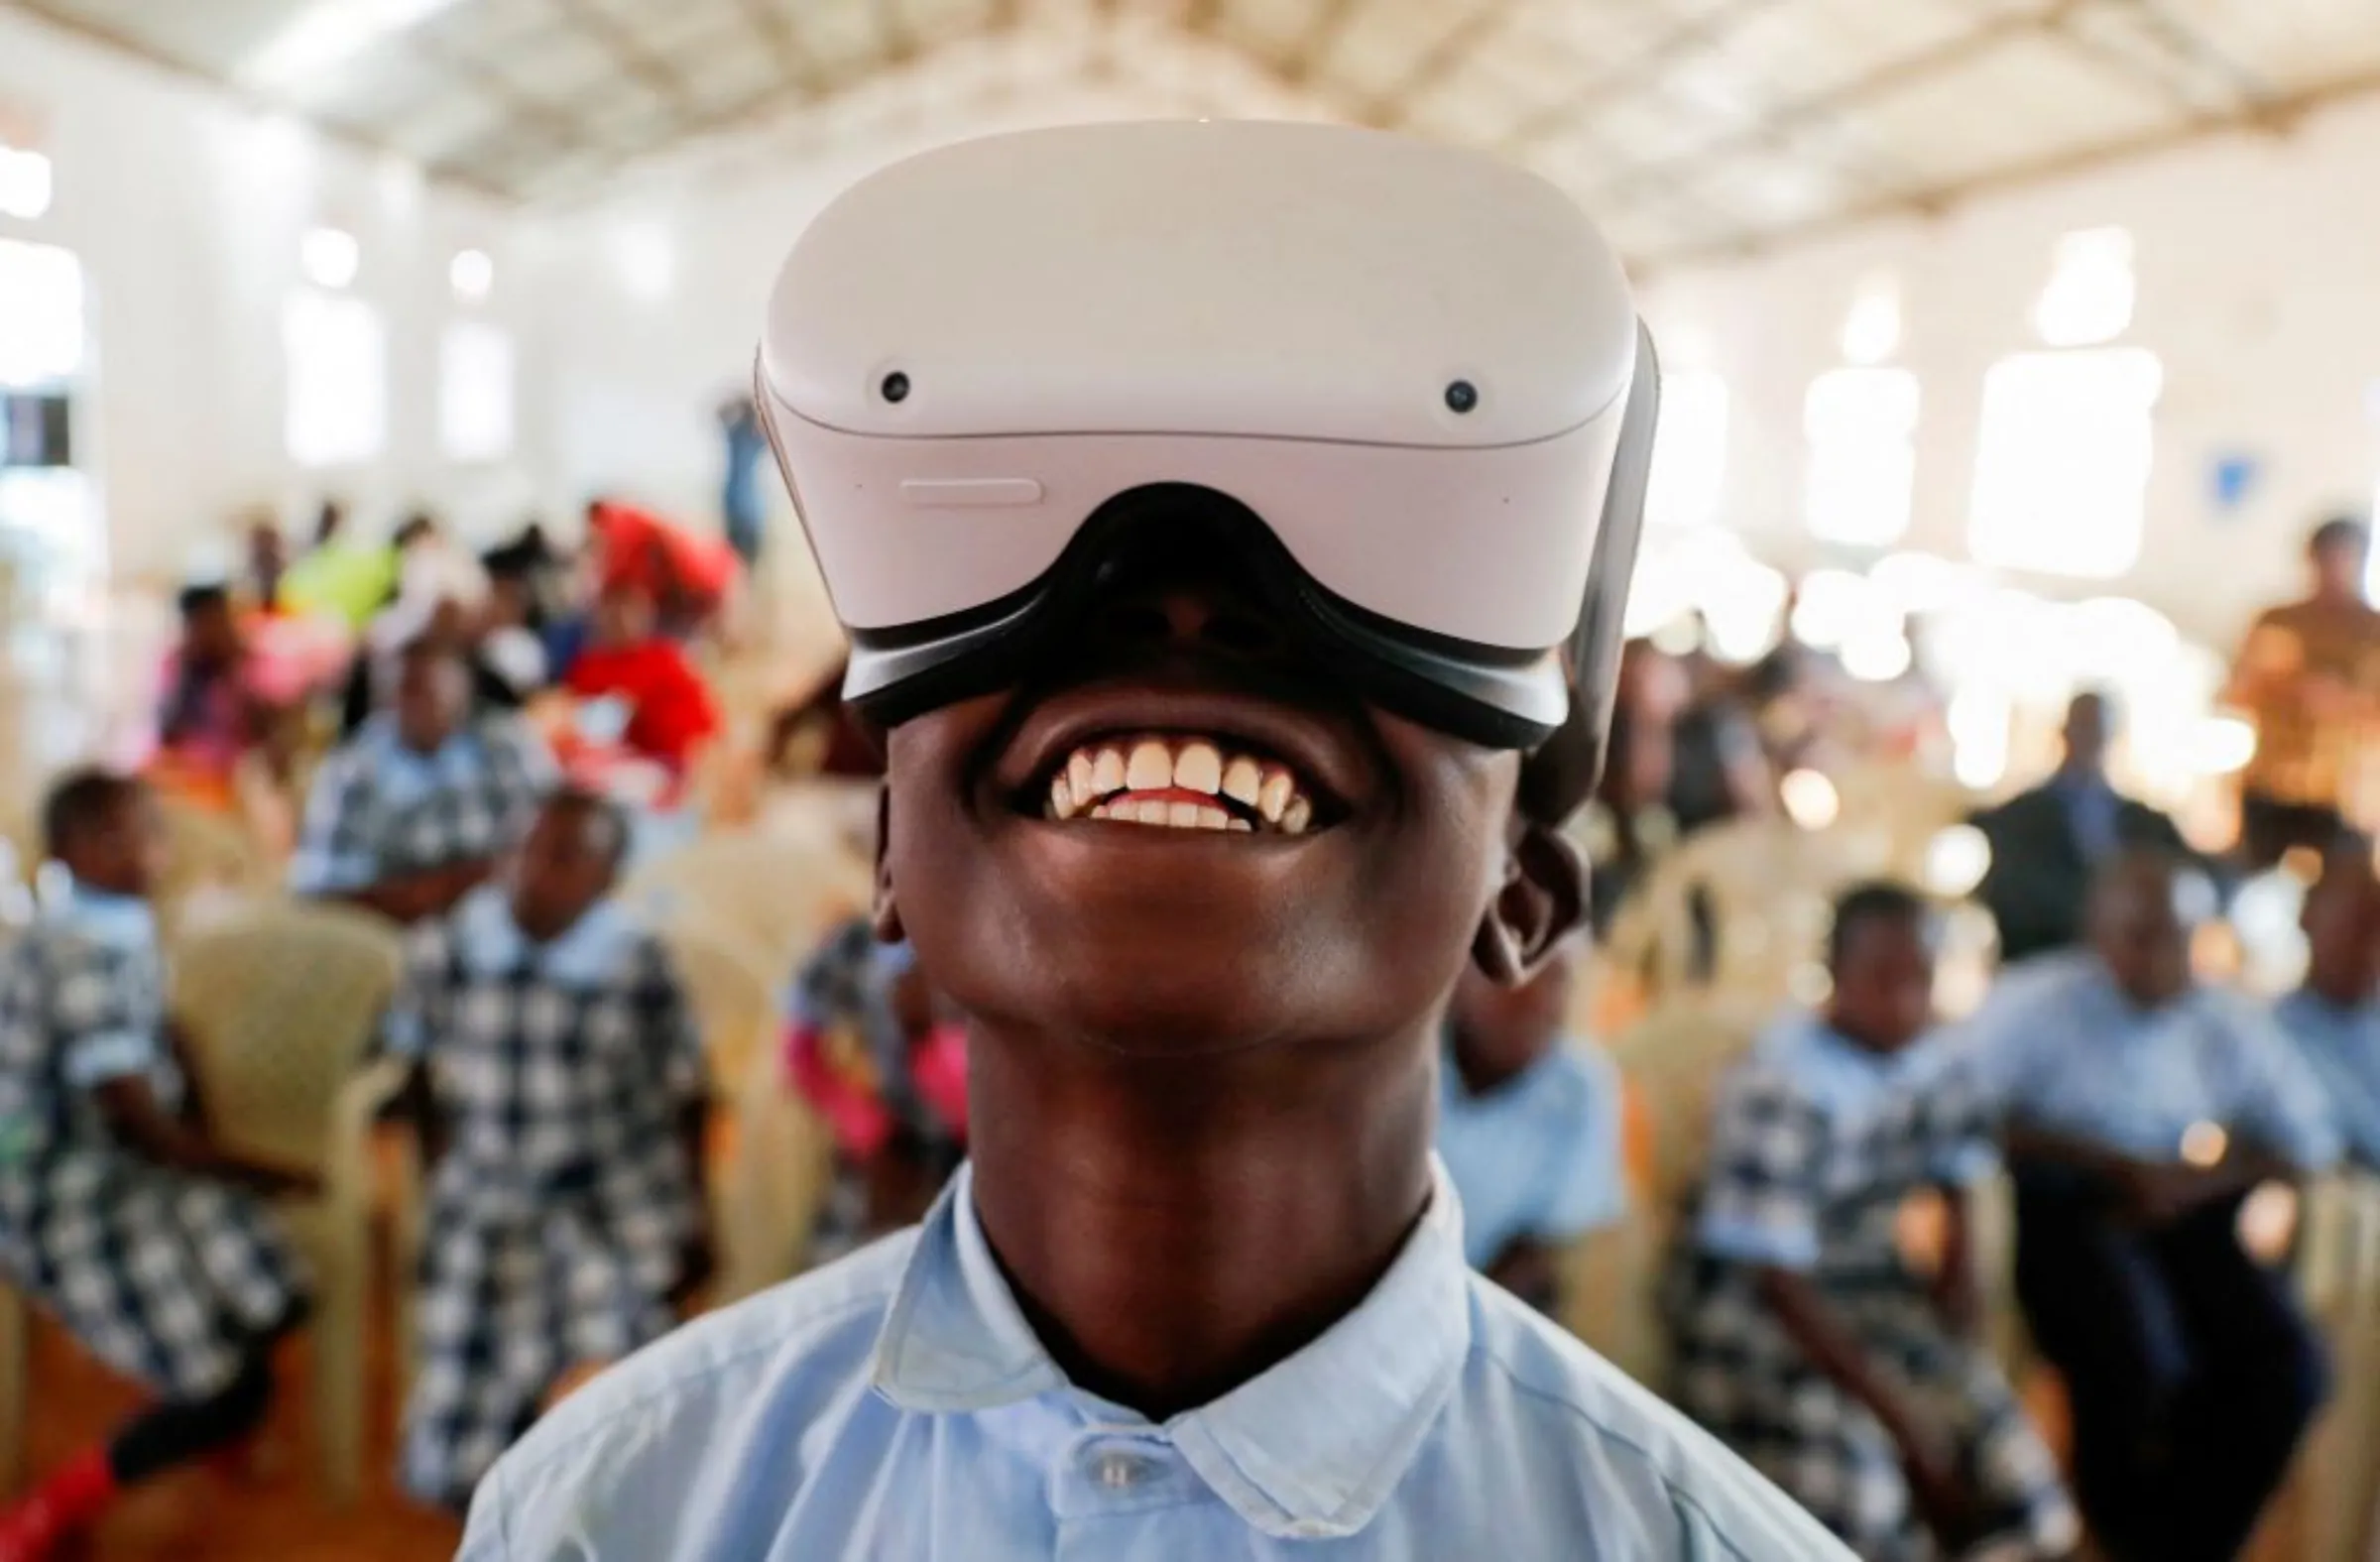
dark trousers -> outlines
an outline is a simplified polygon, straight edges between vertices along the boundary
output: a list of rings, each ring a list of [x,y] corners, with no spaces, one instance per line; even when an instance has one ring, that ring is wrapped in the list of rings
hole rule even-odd
[[[2069,1181],[2019,1176],[2016,1289],[2035,1342],[2065,1379],[2073,1414],[2077,1497],[2093,1533],[2111,1557],[2131,1562],[2228,1562],[2242,1551],[2327,1389],[2322,1348],[2281,1277],[2256,1264],[2235,1241],[2236,1200],[2220,1200],[2168,1227],[2147,1230],[2116,1221],[2096,1192]]]

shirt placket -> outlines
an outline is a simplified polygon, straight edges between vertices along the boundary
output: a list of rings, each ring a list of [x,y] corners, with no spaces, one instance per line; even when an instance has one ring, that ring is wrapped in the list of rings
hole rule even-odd
[[[1194,1502],[1205,1490],[1178,1448],[1155,1427],[1092,1423],[1062,1443],[1049,1468],[1049,1498],[1056,1526],[1058,1562],[1100,1562],[1115,1555],[1116,1533],[1110,1521],[1130,1515],[1140,1515],[1135,1544],[1151,1540],[1146,1528],[1150,1511]],[[1172,1554],[1160,1545],[1150,1555]]]

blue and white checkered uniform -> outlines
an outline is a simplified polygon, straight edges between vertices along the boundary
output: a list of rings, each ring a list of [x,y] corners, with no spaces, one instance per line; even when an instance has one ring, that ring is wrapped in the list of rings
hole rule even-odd
[[[1884,1376],[1954,1440],[1961,1467],[1984,1501],[1995,1540],[2015,1556],[2062,1556],[2079,1539],[2080,1525],[2053,1459],[1986,1348],[1950,1331],[1905,1248],[1904,1212],[1930,1189],[1962,1187],[1993,1168],[1985,1105],[1948,1047],[1926,1040],[1893,1057],[1868,1052],[1813,1017],[1792,1016],[1772,1027],[1718,1091],[1706,1183],[1673,1265],[1672,1296],[1678,1348],[1676,1401],[1872,1562],[1917,1562],[1937,1556],[1936,1542],[1912,1502],[1898,1447],[1874,1414],[1812,1365],[1757,1289],[1757,1272],[1773,1266],[1804,1275]]]
[[[219,1392],[236,1379],[258,1343],[297,1318],[304,1301],[297,1263],[264,1204],[229,1186],[157,1165],[117,1140],[98,1105],[96,1093],[116,1080],[141,1079],[165,1112],[182,1111],[188,1090],[166,1037],[165,973],[153,917],[143,901],[79,890],[0,955],[0,1268],[106,1365],[169,1398],[197,1399]]]
[[[601,902],[558,938],[538,946],[520,931],[503,891],[490,886],[469,895],[449,917],[416,928],[384,1038],[391,1053],[427,1059],[447,1144],[431,1175],[416,1323],[420,1367],[407,1406],[401,1469],[407,1488],[425,1500],[461,1507],[481,1476],[529,1425],[554,1382],[574,1366],[618,1359],[675,1326],[671,1297],[701,1219],[695,1176],[684,1155],[683,1114],[705,1091],[705,1063],[694,1016],[659,944],[615,902]]]
[[[2185,1135],[2197,1124],[2213,1124],[2308,1171],[2324,1169],[2341,1157],[2342,1140],[2317,1079],[2271,1015],[2237,994],[2199,987],[2153,1013],[2128,1002],[2095,955],[2082,952],[2041,959],[2006,975],[1990,999],[1964,1024],[1961,1044],[2000,1114],[2043,1131],[2069,1135],[2131,1156],[2167,1162],[2178,1158]]]
[[[515,719],[483,718],[455,734],[434,755],[419,755],[401,742],[393,718],[381,714],[325,760],[310,788],[299,840],[289,871],[289,888],[303,897],[357,892],[388,879],[495,856],[514,844],[557,775],[552,760],[536,735]]]

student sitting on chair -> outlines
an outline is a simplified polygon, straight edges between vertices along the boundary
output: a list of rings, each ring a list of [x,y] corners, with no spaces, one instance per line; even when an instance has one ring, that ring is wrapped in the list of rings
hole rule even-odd
[[[2073,1414],[2076,1489],[2095,1542],[2116,1562],[2192,1562],[2235,1557],[2247,1541],[2326,1390],[2322,1350],[2284,1273],[2269,1270],[2243,1250],[2237,1231],[2243,1200],[2262,1183],[2295,1180],[2335,1162],[2342,1146],[2318,1085],[2268,1015],[2238,996],[2194,985],[2189,950],[2192,923],[2212,906],[2212,890],[2160,853],[2132,851],[2112,859],[2094,884],[2087,910],[2088,948],[2008,977],[1969,1023],[1973,1059],[2005,1120],[2005,1142],[2017,1189],[2016,1290],[2036,1345],[2064,1378]]]
[[[1792,1494],[1869,1562],[1940,1557],[2066,1557],[2080,1541],[2080,1524],[2052,1457],[1987,1349],[1977,1338],[1964,1189],[1993,1166],[1983,1104],[1932,1027],[1935,925],[1921,899],[1896,885],[1855,888],[1838,902],[1829,948],[1833,993],[1822,1012],[1782,1020],[1723,1085],[1716,1104],[1708,1175],[1693,1228],[1677,1257],[1678,1402]]]
[[[2348,1153],[2365,1167],[2380,1167],[2380,876],[2375,875],[2370,844],[2359,837],[2346,837],[2324,854],[2320,877],[2308,893],[2301,915],[2310,959],[2303,986],[2277,1004],[2274,1016],[2298,1046],[2301,1057],[2320,1082]]]
[[[1575,942],[1551,955],[1541,973],[1518,987],[1501,987],[1469,970],[1459,982],[1452,1002],[1441,1065],[1437,1147],[1462,1206],[1466,1255],[1470,1263],[1542,1312],[1556,1310],[1561,1249],[1595,1229],[1616,1223],[1625,1209],[1620,1081],[1607,1055],[1566,1036],[1565,1027],[1579,960]]]
[[[510,718],[469,719],[470,675],[456,652],[425,640],[402,653],[389,709],[376,716],[324,762],[313,783],[288,883],[296,894],[346,901],[405,922],[442,913],[487,878],[552,778],[552,761],[532,733]]]
[[[0,1510],[0,1562],[39,1562],[103,1512],[119,1490],[248,1438],[263,1421],[273,1393],[271,1349],[306,1309],[295,1262],[264,1201],[314,1187],[314,1176],[238,1157],[208,1137],[201,1102],[165,1011],[166,979],[155,920],[148,903],[163,849],[162,826],[148,789],[131,780],[87,770],[60,783],[45,809],[48,850],[73,877],[67,898],[0,954],[0,1271],[104,1364],[154,1392],[158,1400],[105,1446],[69,1460],[19,1504]]]
[[[707,1272],[702,1147],[706,1062],[691,1009],[662,949],[610,895],[628,827],[614,806],[566,789],[544,803],[503,882],[473,891],[448,918],[423,924],[412,935],[404,979],[386,1025],[387,1050],[418,1062],[412,1093],[431,1166],[417,1316],[419,1367],[406,1409],[401,1474],[420,1499],[462,1509],[478,1480],[574,1374],[625,1355],[673,1327],[678,1299]]]
[[[831,1129],[835,1149],[835,1178],[808,1245],[811,1262],[825,1262],[921,1219],[964,1156],[967,1119],[964,1031],[944,1001],[932,991],[907,943],[880,944],[867,918],[857,918],[836,929],[801,967],[787,1007],[786,1063],[790,1084]]]

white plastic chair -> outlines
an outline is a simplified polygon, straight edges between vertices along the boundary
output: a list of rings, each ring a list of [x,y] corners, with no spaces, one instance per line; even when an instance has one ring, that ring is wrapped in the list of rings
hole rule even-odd
[[[1748,1049],[1769,1013],[1763,1004],[1688,994],[1662,1002],[1610,1047],[1628,1094],[1630,1202],[1621,1223],[1575,1246],[1565,1269],[1564,1320],[1580,1337],[1639,1382],[1657,1385],[1666,1374],[1669,1352],[1658,1292],[1683,1206],[1707,1159],[1712,1095],[1725,1071]]]
[[[781,1060],[773,1046],[753,1056],[737,1098],[734,1140],[728,1166],[715,1189],[716,1230],[720,1248],[720,1301],[730,1303],[791,1277],[804,1267],[807,1246],[833,1178],[834,1146],[829,1129],[784,1080]]]
[[[362,1486],[365,1333],[370,1273],[371,1175],[367,1151],[372,1095],[355,1087],[355,1077],[400,973],[401,948],[396,928],[376,917],[335,906],[277,903],[254,908],[183,941],[176,952],[174,1009],[189,1030],[196,1074],[214,1134],[241,1151],[284,1164],[316,1168],[324,1179],[320,1196],[283,1203],[284,1224],[311,1261],[316,1288],[312,1321],[317,1428],[324,1486],[336,1502],[351,1502]]]
[[[804,827],[773,822],[770,829],[722,831],[655,859],[633,874],[621,892],[623,901],[652,925],[663,928],[693,913],[712,927],[726,930],[762,960],[774,977],[787,974],[837,923],[868,908],[874,893],[868,862],[851,849],[838,821],[822,810]]]

